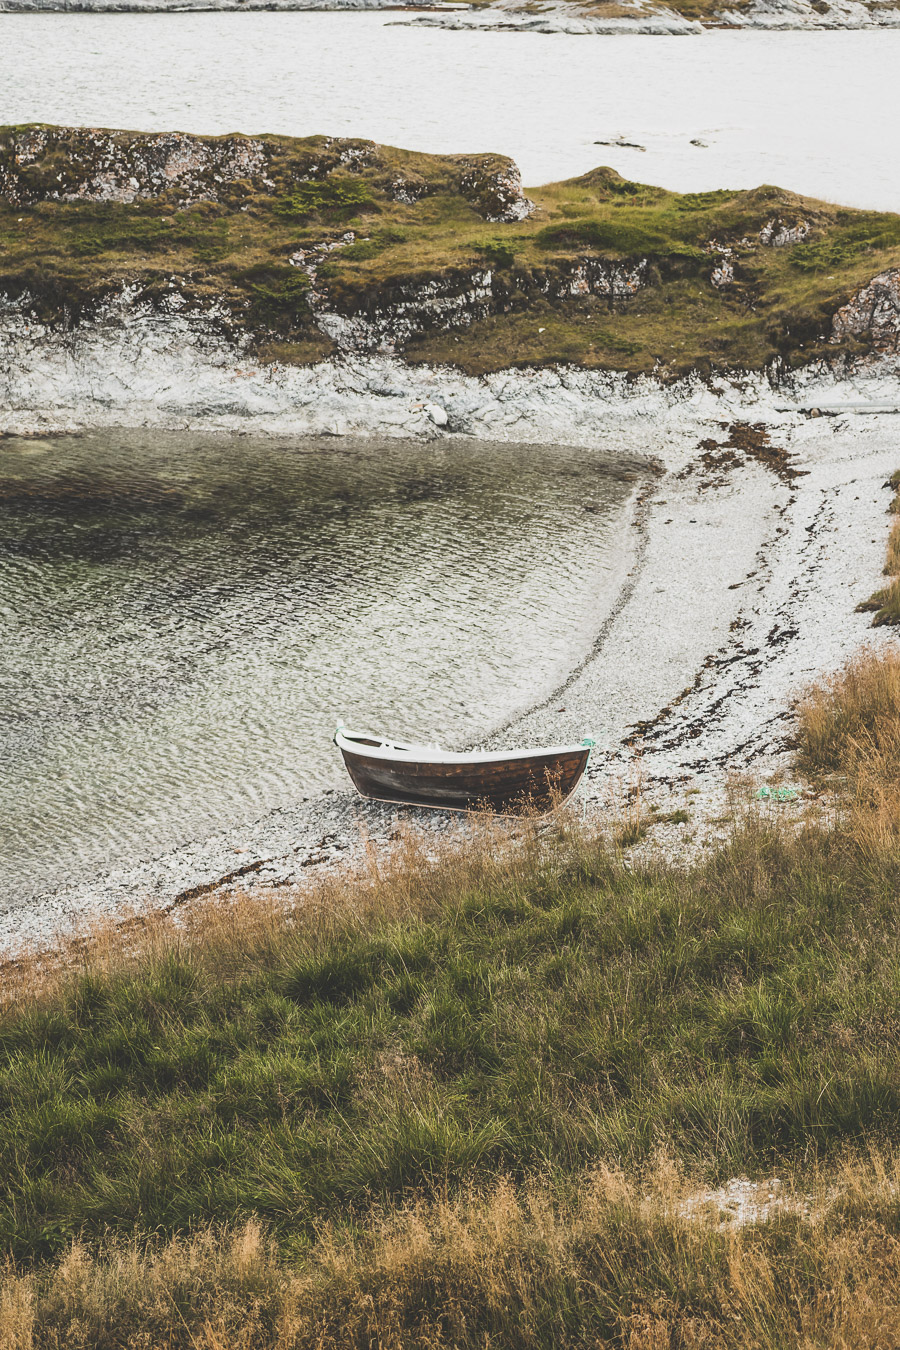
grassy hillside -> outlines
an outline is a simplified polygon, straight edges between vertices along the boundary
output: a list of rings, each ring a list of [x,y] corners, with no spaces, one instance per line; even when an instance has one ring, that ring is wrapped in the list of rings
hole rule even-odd
[[[613,1346],[890,1345],[900,1332],[893,1272],[900,1232],[894,1159],[900,1139],[897,892],[900,881],[900,656],[867,657],[809,695],[800,712],[799,761],[815,783],[844,793],[837,818],[787,828],[777,815],[738,812],[730,844],[690,868],[626,865],[616,843],[572,823],[506,840],[488,825],[434,860],[419,855],[414,840],[364,878],[330,882],[295,909],[247,899],[199,914],[187,930],[167,922],[80,950],[76,969],[27,963],[6,973],[7,1009],[0,1023],[0,1242],[19,1264],[0,1303],[0,1333],[11,1346]],[[716,1203],[697,1204],[697,1190],[739,1173],[787,1179],[800,1197],[764,1226],[726,1233]]]
[[[893,974],[900,952],[895,926],[899,863],[885,858],[875,880],[835,837],[783,840],[753,828],[707,867],[688,875],[632,874],[595,841],[565,849],[550,862],[508,858],[500,868],[471,860],[419,878],[392,915],[344,924],[338,895],[333,915],[247,935],[240,948],[169,946],[135,971],[83,975],[60,997],[7,1020],[0,1033],[4,1061],[0,1159],[8,1184],[0,1217],[0,1240],[22,1257],[52,1255],[75,1234],[141,1226],[163,1232],[254,1213],[266,1219],[289,1249],[320,1220],[394,1201],[405,1192],[548,1168],[563,1177],[598,1160],[643,1165],[662,1144],[715,1180],[813,1150],[818,1156],[872,1129],[893,1137],[900,1114],[900,1081],[882,1046],[899,1031]]]
[[[355,141],[269,137],[201,139],[9,127],[0,132],[0,295],[28,298],[39,318],[75,325],[101,301],[128,286],[156,303],[223,301],[229,312],[216,320],[225,330],[249,333],[260,356],[291,362],[311,362],[336,349],[320,324],[321,311],[377,322],[402,310],[408,320],[394,344],[410,361],[450,361],[473,373],[513,365],[561,361],[634,372],[761,368],[776,359],[791,367],[821,357],[869,350],[872,335],[844,332],[832,343],[831,317],[873,274],[900,265],[900,216],[842,209],[776,188],[680,194],[624,180],[610,169],[598,169],[580,178],[527,191],[535,209],[524,219],[507,218],[526,207],[500,156],[431,157]],[[138,162],[135,200],[106,200],[110,194],[128,197],[129,166]],[[428,290],[453,301],[430,311],[419,303]],[[490,272],[488,299],[466,300],[483,282]],[[178,166],[192,159],[201,167],[192,175]],[[162,140],[170,158],[159,171]]]

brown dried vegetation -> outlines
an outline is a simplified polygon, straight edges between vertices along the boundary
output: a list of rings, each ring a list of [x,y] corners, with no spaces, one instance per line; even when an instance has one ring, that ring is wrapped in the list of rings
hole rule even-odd
[[[485,1190],[469,1189],[456,1197],[414,1202],[374,1216],[364,1231],[326,1226],[290,1266],[279,1260],[275,1245],[254,1219],[230,1230],[208,1229],[166,1242],[116,1240],[97,1250],[76,1242],[60,1262],[35,1274],[7,1269],[0,1294],[0,1344],[6,1350],[300,1350],[509,1347],[513,1350],[573,1350],[589,1345],[638,1350],[766,1350],[790,1346],[889,1350],[900,1338],[898,1206],[900,1167],[896,1158],[876,1153],[809,1180],[806,1191],[782,1188],[779,1208],[762,1223],[724,1218],[713,1193],[706,1200],[662,1157],[636,1180],[604,1166],[584,1174],[567,1196],[542,1179],[520,1187],[503,1178]]]

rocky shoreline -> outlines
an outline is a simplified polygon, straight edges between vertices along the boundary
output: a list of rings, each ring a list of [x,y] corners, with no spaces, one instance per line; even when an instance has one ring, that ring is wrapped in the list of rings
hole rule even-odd
[[[169,391],[157,404],[149,397],[149,369],[129,383],[129,363],[106,351],[106,371],[116,369],[116,397],[100,380],[103,359],[68,350],[54,374],[29,360],[33,408],[41,409],[38,395],[69,371],[68,404],[17,417],[19,432],[76,426],[77,399],[86,398],[81,422],[203,427],[234,431],[322,431],[438,437],[467,435],[588,445],[647,462],[647,477],[636,487],[628,546],[622,555],[619,589],[591,651],[563,687],[493,734],[494,742],[525,744],[596,732],[600,743],[584,794],[585,811],[596,816],[621,807],[639,777],[645,806],[686,812],[687,820],[655,826],[644,846],[684,858],[727,830],[728,801],[736,773],[762,783],[787,770],[791,699],[806,682],[837,667],[866,640],[885,640],[855,608],[878,581],[887,531],[885,481],[897,465],[895,410],[900,411],[897,366],[884,360],[841,380],[811,371],[780,389],[757,376],[706,384],[696,379],[669,386],[577,371],[510,371],[476,380],[446,371],[408,368],[394,358],[363,358],[285,373],[284,379],[194,356],[192,398],[178,407],[173,372],[156,371],[155,388]],[[295,886],[359,856],[363,838],[388,848],[401,817],[427,833],[444,831],[452,818],[362,802],[349,791],[332,791],[159,856],[132,860],[101,876],[42,895],[0,914],[0,945],[11,953],[92,924],[150,910],[176,910],[201,897],[243,889]],[[227,399],[210,393],[226,377],[241,394]]]
[[[411,365],[397,355],[348,352],[308,366],[261,360],[252,354],[249,340],[226,334],[228,315],[214,304],[201,311],[189,309],[178,292],[153,304],[126,288],[74,327],[42,322],[23,304],[0,299],[0,430],[13,435],[36,435],[110,426],[307,435],[381,435],[411,437],[458,433],[490,439],[548,440],[578,445],[617,423],[644,427],[660,420],[694,424],[706,418],[756,418],[772,408],[800,411],[823,407],[900,407],[895,346],[899,322],[896,274],[874,279],[837,317],[846,327],[861,323],[884,338],[884,355],[857,361],[816,362],[793,372],[743,372],[670,380],[571,366],[517,367],[474,377],[449,366]]]
[[[176,4],[168,0],[0,0],[0,13],[172,13],[278,11],[386,10],[407,8],[402,0],[177,0]]]
[[[549,0],[537,10],[519,0],[496,0],[487,6],[450,3],[426,4],[399,0],[153,0],[0,0],[0,13],[195,13],[199,12],[411,10],[426,11],[395,22],[458,31],[492,31],[605,36],[699,36],[708,28],[732,28],[771,31],[847,30],[900,27],[900,8],[857,0],[753,0],[744,7],[724,8],[701,20],[684,16],[671,8],[635,0],[626,6],[610,5],[608,13],[565,0]],[[622,13],[622,8],[633,8],[634,14]]]
[[[582,9],[563,0],[551,0],[536,13],[519,0],[497,0],[491,5],[453,14],[425,14],[397,22],[417,26],[434,27],[452,30],[509,31],[605,36],[621,35],[696,36],[713,27],[771,31],[794,31],[885,28],[900,27],[900,9],[868,5],[858,0],[836,0],[825,5],[808,0],[754,0],[746,7],[725,8],[702,20],[685,17],[673,9],[634,4],[635,15],[621,14],[621,7],[609,15]]]

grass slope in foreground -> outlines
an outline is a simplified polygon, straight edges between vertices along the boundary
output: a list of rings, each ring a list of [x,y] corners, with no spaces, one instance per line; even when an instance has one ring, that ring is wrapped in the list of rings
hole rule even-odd
[[[8,1346],[629,1346],[890,1345],[900,1333],[895,1267],[900,1245],[896,1152],[900,1143],[900,931],[896,922],[900,863],[900,655],[861,658],[843,675],[810,693],[801,711],[800,764],[813,778],[844,784],[845,803],[836,821],[779,829],[777,818],[738,817],[731,843],[694,867],[625,866],[614,844],[565,822],[550,837],[531,830],[506,845],[489,829],[428,862],[411,841],[392,865],[361,880],[330,882],[296,910],[248,899],[201,914],[188,932],[166,922],[81,950],[77,968],[8,970],[5,988],[15,999],[0,1021],[0,1241],[13,1259],[0,1312]],[[765,1178],[774,1171],[819,1196],[738,1233],[721,1231],[718,1211],[685,1207],[690,1189],[744,1172]]]
[[[774,187],[681,194],[625,180],[608,168],[522,194],[514,164],[498,155],[429,156],[351,140],[150,135],[38,127],[0,129],[0,294],[49,322],[73,327],[125,287],[157,305],[203,307],[222,332],[248,336],[263,359],[307,363],[340,349],[396,350],[412,361],[451,362],[473,374],[515,365],[562,362],[673,377],[693,370],[758,369],[870,353],[881,339],[863,323],[834,323],[834,316],[874,275],[900,267],[900,216],[833,207]]]

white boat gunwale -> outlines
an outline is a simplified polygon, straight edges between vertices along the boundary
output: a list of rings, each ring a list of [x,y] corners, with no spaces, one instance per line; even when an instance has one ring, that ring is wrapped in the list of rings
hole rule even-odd
[[[521,750],[461,752],[446,751],[437,747],[401,744],[364,732],[353,732],[342,726],[336,730],[333,740],[339,749],[373,758],[423,764],[450,764],[459,763],[484,764],[500,761],[532,759],[574,753],[592,748],[593,743],[587,736],[583,742]]]

